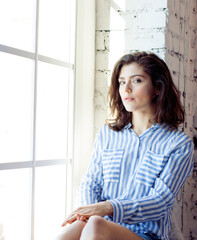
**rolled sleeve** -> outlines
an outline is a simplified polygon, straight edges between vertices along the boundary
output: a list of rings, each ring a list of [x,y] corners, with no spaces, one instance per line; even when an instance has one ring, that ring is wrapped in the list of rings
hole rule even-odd
[[[108,200],[108,202],[110,202],[112,204],[113,208],[113,222],[114,222],[118,223],[123,222],[124,218],[124,208],[120,202],[118,201],[120,200],[115,199],[113,200]]]

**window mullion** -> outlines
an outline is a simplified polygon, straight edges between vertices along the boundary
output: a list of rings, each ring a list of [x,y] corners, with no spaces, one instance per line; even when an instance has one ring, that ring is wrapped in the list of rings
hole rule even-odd
[[[34,96],[33,107],[33,134],[32,153],[32,159],[33,163],[32,170],[32,194],[31,213],[31,240],[34,240],[34,236],[35,220],[35,181],[36,161],[36,123],[37,103],[37,84],[38,64],[38,45],[39,25],[39,0],[37,0],[36,3],[36,12],[35,19],[36,17],[35,34],[35,59],[34,78],[34,87],[33,91]]]
[[[21,49],[19,49],[4,45],[0,44],[0,52],[2,52],[18,56],[30,59],[35,60],[35,53],[27,51],[25,51]],[[43,62],[48,63],[59,66],[64,67],[70,69],[74,69],[74,64],[70,63],[72,62],[67,62],[57,59],[42,55],[38,54],[37,57],[38,60]]]

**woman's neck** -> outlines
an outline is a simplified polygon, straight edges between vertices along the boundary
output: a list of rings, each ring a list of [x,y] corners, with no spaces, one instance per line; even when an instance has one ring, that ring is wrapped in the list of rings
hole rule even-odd
[[[143,133],[155,123],[152,119],[152,116],[148,114],[148,115],[143,114],[139,113],[132,113],[132,128],[136,133],[139,136]]]

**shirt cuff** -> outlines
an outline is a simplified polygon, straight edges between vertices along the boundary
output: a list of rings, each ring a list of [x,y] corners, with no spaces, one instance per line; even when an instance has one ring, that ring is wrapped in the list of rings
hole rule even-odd
[[[122,205],[117,199],[112,199],[114,200],[106,200],[111,203],[113,207],[113,222],[118,223],[122,223],[124,218],[124,209]]]

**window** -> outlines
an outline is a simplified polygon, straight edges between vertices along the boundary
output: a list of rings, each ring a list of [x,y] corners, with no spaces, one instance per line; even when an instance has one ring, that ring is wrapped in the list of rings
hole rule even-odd
[[[7,0],[0,2],[0,27],[1,31],[0,46],[0,117],[1,121],[0,130],[0,233],[2,229],[6,240],[18,239],[23,240],[38,240],[49,239],[57,233],[57,227],[61,225],[60,221],[64,219],[66,210],[70,208],[71,198],[72,159],[73,154],[74,76],[75,18],[75,0]]]

